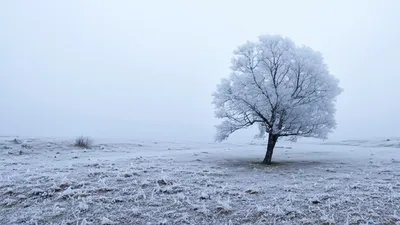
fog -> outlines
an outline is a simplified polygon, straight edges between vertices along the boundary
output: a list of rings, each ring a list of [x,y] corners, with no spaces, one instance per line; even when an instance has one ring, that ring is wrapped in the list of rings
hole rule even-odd
[[[400,2],[393,0],[380,1],[342,0],[268,1],[264,0],[236,1],[186,1],[121,1],[78,0],[60,1],[30,1],[14,0],[0,2],[0,135],[41,136],[71,136],[86,135],[94,137],[127,137],[136,139],[169,140],[212,141],[218,121],[214,115],[211,95],[221,78],[228,76],[231,57],[235,48],[248,40],[256,40],[260,34],[280,34],[291,38],[298,44],[305,44],[322,53],[332,73],[338,78],[344,91],[337,100],[337,128],[329,137],[333,139],[345,139],[400,136],[400,119],[398,54],[400,50]],[[251,140],[256,133],[243,130],[229,140]]]

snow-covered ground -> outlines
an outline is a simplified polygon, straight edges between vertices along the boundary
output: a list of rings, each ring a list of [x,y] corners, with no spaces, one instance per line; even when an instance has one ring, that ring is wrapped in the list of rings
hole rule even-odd
[[[1,137],[0,142],[0,224],[160,224],[397,224],[400,219],[400,155],[399,140],[376,140],[372,143],[357,141],[318,144],[303,142],[297,143],[279,142],[272,159],[277,163],[271,166],[264,166],[259,163],[264,155],[265,146],[256,144],[174,143],[160,142],[96,140],[92,149],[80,149],[72,146],[74,140],[47,138],[22,138],[23,143],[12,143],[13,137]]]

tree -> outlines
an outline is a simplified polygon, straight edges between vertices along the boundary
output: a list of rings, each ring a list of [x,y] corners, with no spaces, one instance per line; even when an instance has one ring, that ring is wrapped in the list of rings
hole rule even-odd
[[[235,131],[258,124],[259,133],[256,137],[263,138],[268,134],[267,149],[263,163],[270,164],[274,148],[280,137],[286,137],[295,140],[299,137],[312,137],[325,139],[336,125],[334,116],[335,112],[335,100],[342,90],[338,85],[339,81],[330,74],[321,54],[306,46],[296,46],[292,40],[276,35],[259,36],[258,42],[248,42],[235,50],[231,68],[232,72],[229,78],[223,78],[216,91],[213,95],[213,103],[216,109],[216,117],[224,120],[217,128],[216,141],[222,141]]]

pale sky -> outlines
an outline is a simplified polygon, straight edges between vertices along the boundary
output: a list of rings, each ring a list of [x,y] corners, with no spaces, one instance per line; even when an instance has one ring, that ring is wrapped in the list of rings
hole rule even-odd
[[[400,33],[400,1],[394,0],[328,0],[279,1],[261,0],[218,0],[172,0],[166,1],[110,0],[106,1],[94,0],[43,1],[0,0],[0,135],[41,136],[63,136],[74,137],[82,134],[94,137],[127,137],[137,139],[181,141],[212,141],[215,133],[215,126],[219,121],[215,119],[211,95],[221,78],[228,76],[231,57],[235,48],[248,40],[255,40],[261,34],[278,34],[292,38],[296,43],[308,45],[323,54],[332,74],[340,79],[340,85],[344,90],[337,102],[337,128],[329,137],[333,139],[344,139],[400,136],[400,75],[399,71]],[[244,132],[232,136],[230,140],[251,140],[256,133]]]

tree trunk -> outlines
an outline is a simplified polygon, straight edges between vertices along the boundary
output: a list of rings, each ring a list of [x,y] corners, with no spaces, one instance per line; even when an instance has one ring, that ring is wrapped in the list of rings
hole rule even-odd
[[[277,135],[269,134],[268,136],[268,140],[267,149],[264,160],[263,161],[264,164],[271,164],[271,161],[273,153],[274,148],[276,143],[278,139],[278,137]]]

